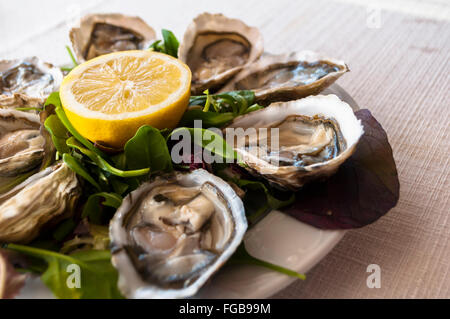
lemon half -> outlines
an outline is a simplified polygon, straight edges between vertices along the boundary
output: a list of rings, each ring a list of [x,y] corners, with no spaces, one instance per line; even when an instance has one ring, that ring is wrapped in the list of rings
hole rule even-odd
[[[188,66],[177,59],[165,54],[149,51],[134,50],[117,52],[97,57],[77,66],[64,79],[60,88],[60,96],[63,108],[70,122],[81,135],[94,142],[120,149],[136,132],[143,125],[150,125],[158,129],[169,128],[174,128],[180,120],[188,105],[190,94],[191,72]]]

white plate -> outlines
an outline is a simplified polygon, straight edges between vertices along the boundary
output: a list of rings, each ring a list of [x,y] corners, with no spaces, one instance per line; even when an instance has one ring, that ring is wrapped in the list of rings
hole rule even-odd
[[[301,222],[287,215],[277,211],[272,211],[257,224],[248,231],[245,237],[245,244],[249,253],[253,256],[266,261],[292,269],[300,273],[306,273],[331,251],[336,244],[342,239],[346,231],[342,230],[321,230]],[[222,268],[200,291],[194,298],[267,298],[288,286],[297,279],[261,267],[249,265],[233,265]],[[18,298],[53,298],[52,294],[37,278],[28,281]],[[352,106],[354,110],[359,109],[350,95],[334,83],[330,88],[326,89],[322,94],[335,94]]]

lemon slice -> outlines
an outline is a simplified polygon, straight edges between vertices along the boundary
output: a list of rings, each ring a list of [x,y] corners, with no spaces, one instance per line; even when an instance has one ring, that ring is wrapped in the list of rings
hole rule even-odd
[[[60,96],[62,105],[69,120],[78,132],[87,139],[104,145],[120,148],[131,138],[142,125],[150,125],[159,129],[168,128],[174,128],[187,108],[190,94],[191,72],[187,65],[168,55],[150,51],[141,51],[135,50],[111,53],[87,61],[73,69],[64,79],[60,88]]]

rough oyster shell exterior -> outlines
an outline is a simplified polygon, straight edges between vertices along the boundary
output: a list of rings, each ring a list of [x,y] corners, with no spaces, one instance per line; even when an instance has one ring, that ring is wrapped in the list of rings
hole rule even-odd
[[[81,193],[78,180],[75,173],[64,163],[58,163],[40,172],[33,175],[9,191],[0,195],[0,242],[27,243],[34,239],[49,222],[59,220],[72,214],[77,200]]]

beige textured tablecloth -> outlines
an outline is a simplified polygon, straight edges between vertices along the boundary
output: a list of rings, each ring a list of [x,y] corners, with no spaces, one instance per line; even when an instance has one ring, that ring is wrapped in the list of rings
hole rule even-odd
[[[439,0],[431,1],[428,6],[421,1],[371,1],[369,6],[354,5],[352,1],[263,1],[259,0],[195,1],[63,1],[48,0],[44,1],[1,1],[0,8],[0,58],[34,54],[57,64],[69,62],[63,47],[68,41],[66,20],[88,12],[122,12],[141,16],[156,29],[170,28],[180,37],[191,19],[201,11],[220,12],[243,19],[249,24],[257,26],[262,30],[268,51],[279,52],[302,49],[316,50],[348,62],[351,72],[343,76],[338,83],[352,95],[362,108],[369,108],[387,131],[397,164],[401,186],[401,195],[397,207],[379,221],[365,228],[350,231],[331,253],[309,272],[307,281],[298,281],[274,296],[274,298],[383,298],[450,297],[450,211],[449,207],[450,185],[450,98],[450,25],[449,5]],[[366,284],[367,274],[366,269],[369,264],[378,264],[381,268],[381,288],[369,289]],[[404,11],[390,11],[382,8]]]

